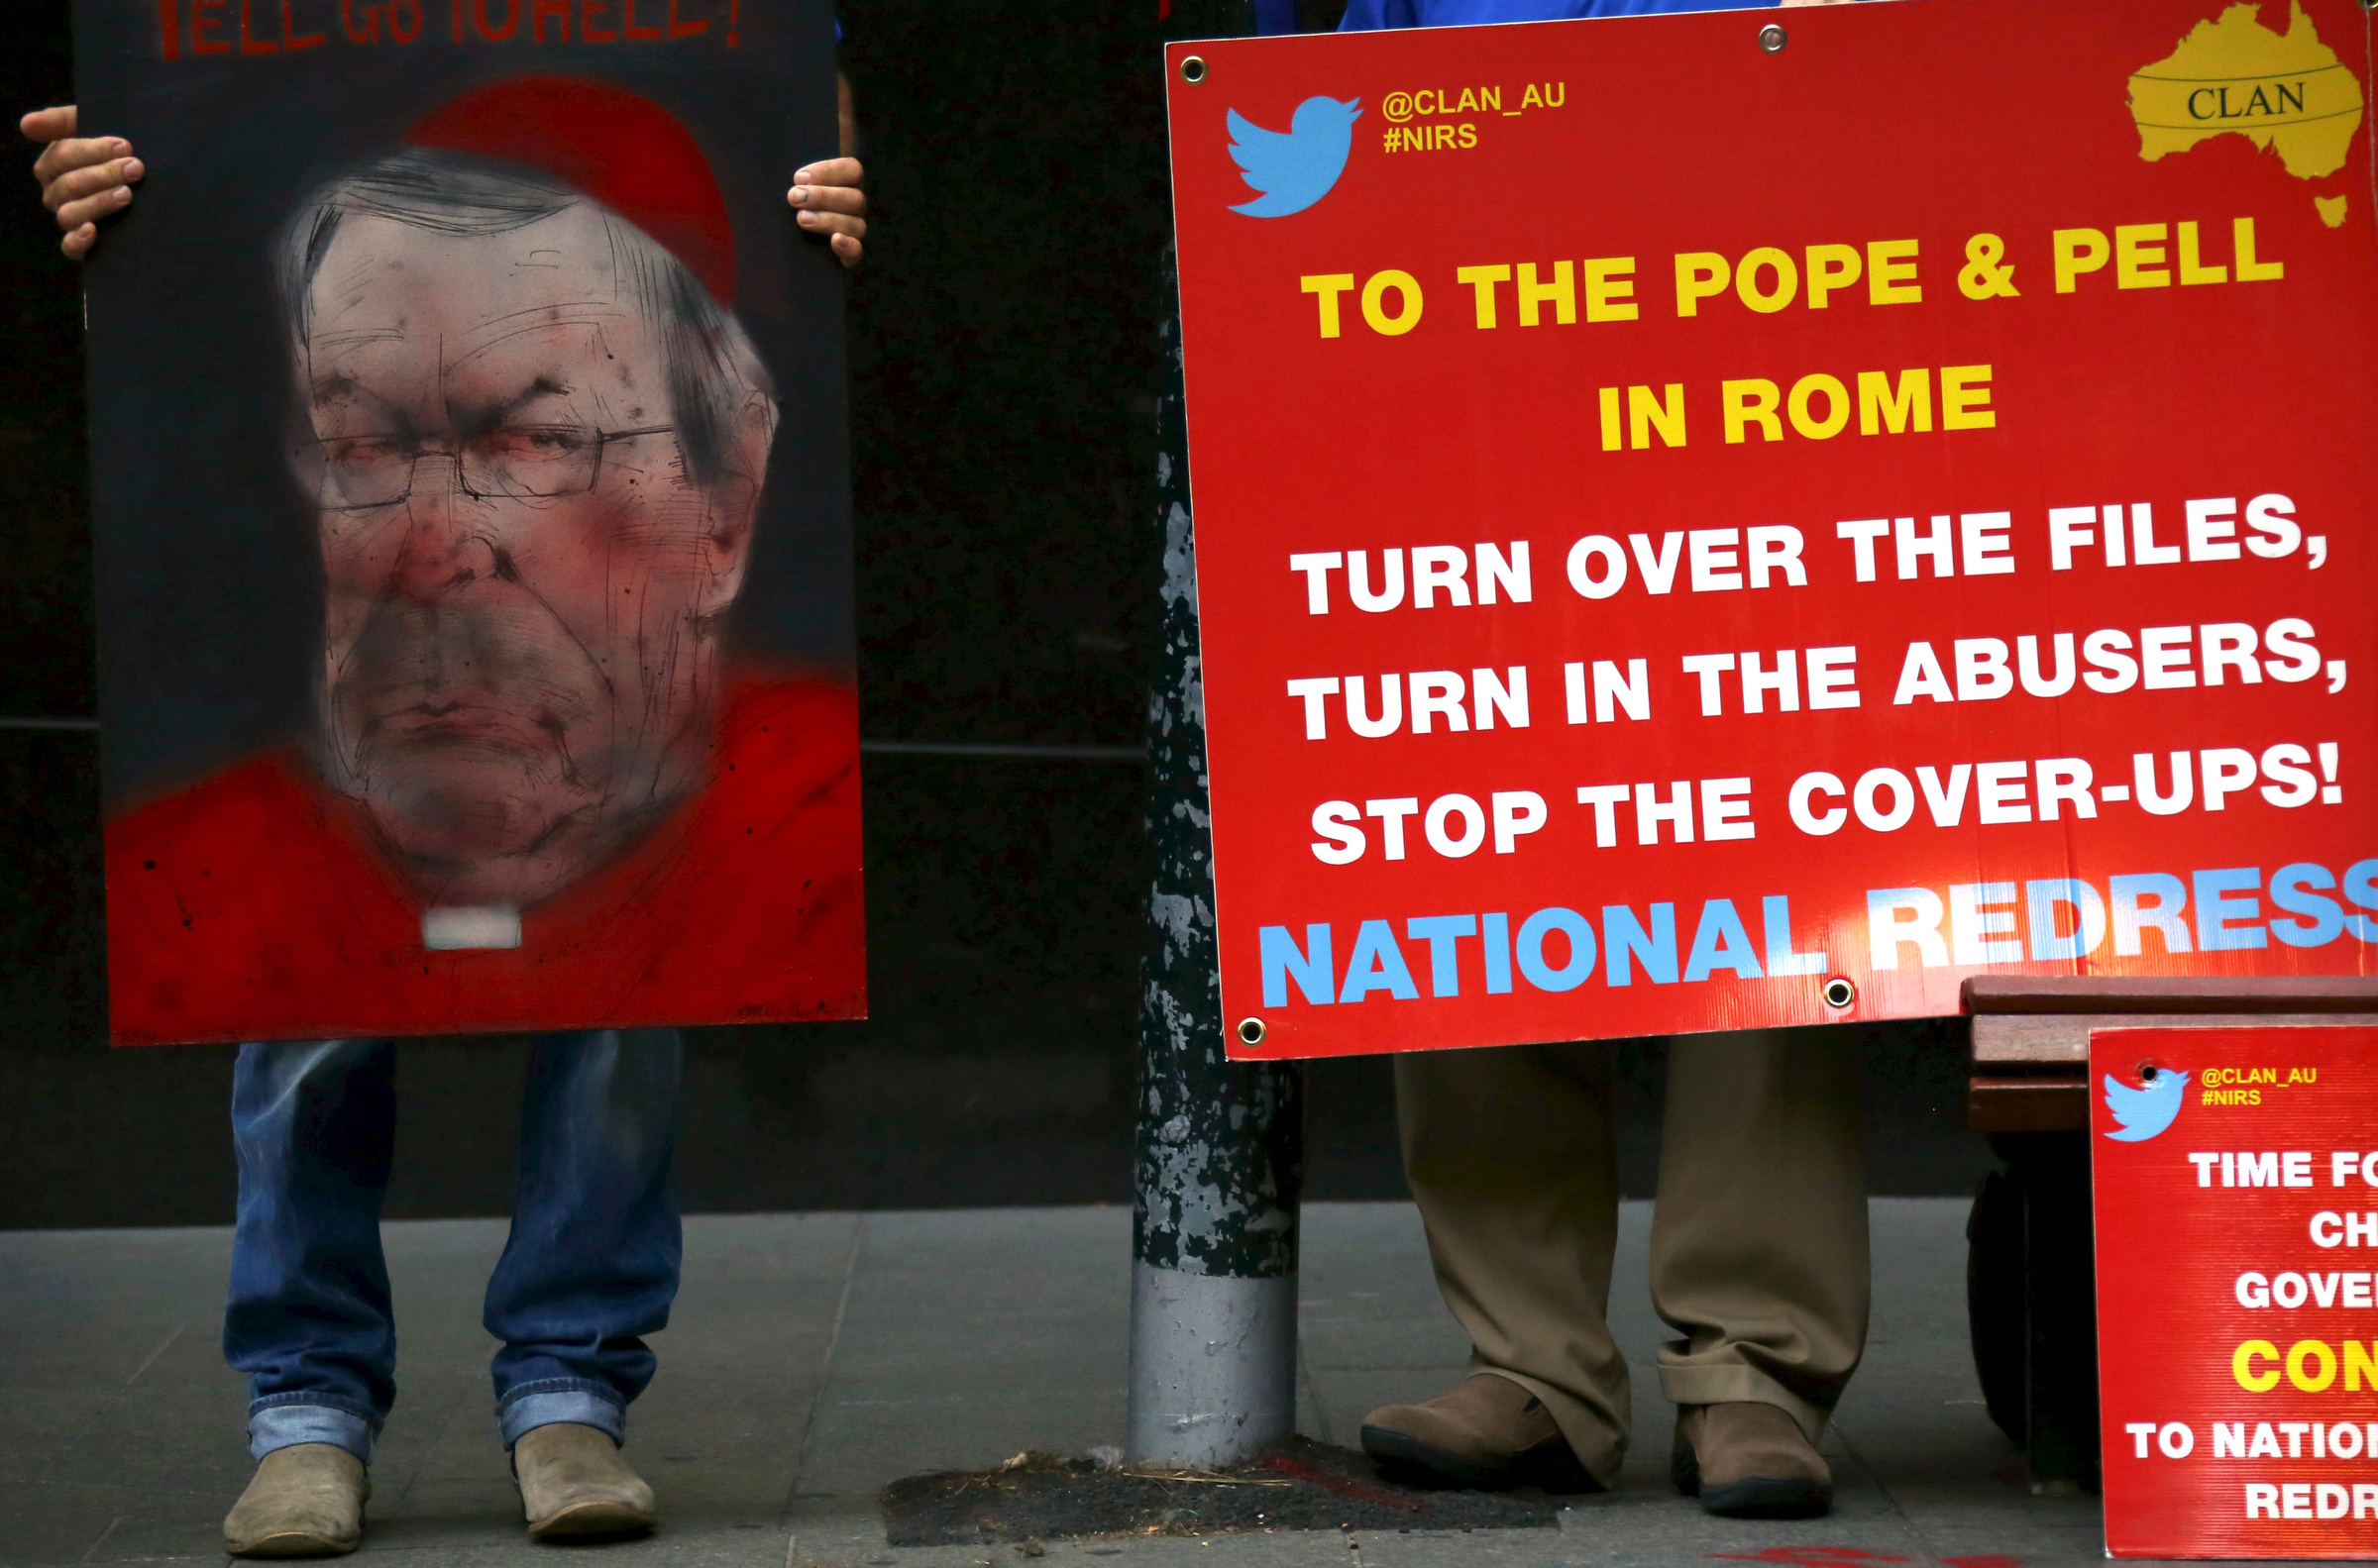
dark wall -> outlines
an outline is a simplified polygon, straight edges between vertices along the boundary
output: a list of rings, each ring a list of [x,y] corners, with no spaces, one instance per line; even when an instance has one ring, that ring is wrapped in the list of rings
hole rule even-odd
[[[1154,621],[1152,335],[1165,217],[1155,0],[845,0],[847,48],[877,205],[867,262],[851,292],[862,732],[876,740],[1137,746]],[[690,1207],[710,1209],[1127,1202],[1143,888],[1139,768],[1124,763],[869,753],[865,762],[873,1019],[866,1024],[700,1031],[693,1037],[682,1175]],[[0,729],[0,1227],[219,1222],[229,1216],[228,1053],[210,1048],[110,1051],[104,1045],[94,745],[89,733]],[[87,717],[93,706],[75,281],[24,184],[1,184],[0,314],[0,716]],[[521,1049],[512,1042],[450,1039],[405,1046],[395,1213],[499,1212],[506,1202]],[[1960,1126],[1963,1046],[1950,1027],[1921,1025],[1869,1036],[1870,1141],[1878,1191],[1968,1191],[1986,1156]],[[1313,1197],[1400,1195],[1387,1065],[1375,1058],[1313,1067]],[[12,111],[68,96],[64,0],[17,0],[0,94]],[[1650,1190],[1661,1059],[1655,1045],[1621,1047],[1627,1185]],[[1306,25],[1329,26],[1336,6],[1315,0]]]

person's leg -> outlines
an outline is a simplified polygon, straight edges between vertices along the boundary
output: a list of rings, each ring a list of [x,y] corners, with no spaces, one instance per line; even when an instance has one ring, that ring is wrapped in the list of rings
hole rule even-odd
[[[235,1064],[232,1115],[240,1189],[223,1339],[226,1359],[250,1378],[252,1454],[260,1460],[274,1449],[310,1442],[332,1442],[365,1462],[394,1399],[394,1329],[378,1227],[392,1150],[394,1115],[394,1043],[368,1039],[247,1044]]]
[[[484,1324],[502,1342],[491,1367],[502,1440],[513,1451],[528,1516],[539,1533],[637,1527],[651,1522],[651,1493],[615,1453],[624,1440],[626,1408],[650,1382],[657,1360],[643,1338],[665,1326],[678,1285],[682,1246],[673,1162],[684,1044],[675,1029],[548,1033],[535,1039],[523,1113],[517,1189],[509,1240],[487,1288]]]
[[[1605,1323],[1617,1216],[1609,1046],[1586,1044],[1408,1053],[1395,1059],[1405,1171],[1426,1225],[1433,1264],[1446,1302],[1473,1340],[1473,1367],[1523,1388],[1534,1399],[1505,1410],[1493,1400],[1493,1384],[1464,1385],[1470,1410],[1450,1412],[1468,1425],[1523,1419],[1537,1401],[1596,1483],[1615,1485],[1629,1430],[1630,1385],[1626,1364]],[[1412,1426],[1419,1418],[1392,1407],[1379,1414]]]
[[[683,1246],[673,1164],[684,1045],[676,1029],[565,1031],[534,1040],[523,1111],[515,1201],[508,1242],[487,1287],[484,1324],[501,1343],[491,1366],[502,1435],[507,1448],[533,1427],[558,1420],[594,1426],[623,1442],[626,1409],[653,1377],[657,1359],[642,1337],[665,1327],[677,1288]]]
[[[1736,1433],[1752,1474],[1799,1463],[1813,1481],[1790,1507],[1819,1508],[1828,1482],[1812,1450],[1826,1419],[1862,1357],[1870,1300],[1868,1215],[1862,1156],[1856,1036],[1839,1030],[1751,1031],[1675,1038],[1671,1042],[1658,1200],[1652,1237],[1651,1278],[1655,1308],[1678,1334],[1659,1355],[1663,1391],[1687,1412],[1686,1447],[1699,1439],[1704,1463]],[[1766,1407],[1789,1416],[1787,1424],[1744,1407]]]
[[[378,1228],[392,1149],[394,1049],[387,1039],[248,1044],[235,1064],[232,1120],[240,1184],[223,1344],[228,1361],[251,1379],[250,1436],[259,1471],[224,1522],[226,1547],[241,1555],[307,1556],[354,1550],[370,1489],[364,1467],[393,1400],[394,1339],[389,1291]]]

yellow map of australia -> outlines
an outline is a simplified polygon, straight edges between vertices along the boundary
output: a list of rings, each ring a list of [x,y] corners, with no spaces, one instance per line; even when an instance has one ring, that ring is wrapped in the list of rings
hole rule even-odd
[[[2288,31],[2279,34],[2261,24],[2257,3],[2229,5],[2216,19],[2196,25],[2169,55],[2142,67],[2129,78],[2129,108],[2141,136],[2141,158],[2151,162],[2215,137],[2236,133],[2264,151],[2276,151],[2290,175],[2315,180],[2336,172],[2345,163],[2365,111],[2362,84],[2320,36],[2297,0],[2292,0]],[[2345,220],[2346,197],[2315,197],[2320,216],[2332,228]]]

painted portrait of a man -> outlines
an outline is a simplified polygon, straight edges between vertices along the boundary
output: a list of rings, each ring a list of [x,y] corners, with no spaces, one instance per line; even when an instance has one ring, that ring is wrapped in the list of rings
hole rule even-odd
[[[773,489],[805,478],[772,470],[781,416],[778,376],[737,318],[735,225],[701,149],[682,123],[644,96],[596,80],[537,74],[481,85],[417,119],[396,148],[341,170],[301,198],[270,238],[285,423],[279,474],[304,519],[320,590],[319,638],[309,639],[310,714],[275,743],[119,803],[106,828],[114,1035],[126,1041],[851,1017],[865,1010],[855,703],[847,677],[767,656],[744,633],[742,604]]]

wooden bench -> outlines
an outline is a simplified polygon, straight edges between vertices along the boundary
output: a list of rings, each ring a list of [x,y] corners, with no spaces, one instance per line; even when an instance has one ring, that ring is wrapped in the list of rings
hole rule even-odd
[[[2378,1024],[2378,978],[2164,979],[1975,977],[1965,981],[1962,1000],[1972,1028],[1968,1125],[1986,1134],[2008,1168],[1986,1181],[1969,1225],[1969,1310],[1978,1372],[1993,1418],[2026,1447],[2033,1491],[2048,1494],[2095,1489],[2100,1471],[2090,1184],[2088,1043],[2094,1028]]]
[[[1968,1103],[1969,1126],[1986,1133],[2078,1132],[2088,1128],[2087,1053],[2090,1029],[2108,1026],[2195,1027],[2378,1022],[2378,977],[2342,979],[2178,979],[2147,981],[2083,978],[1973,977],[1963,984],[1963,1009],[1972,1019],[1972,1075]]]

